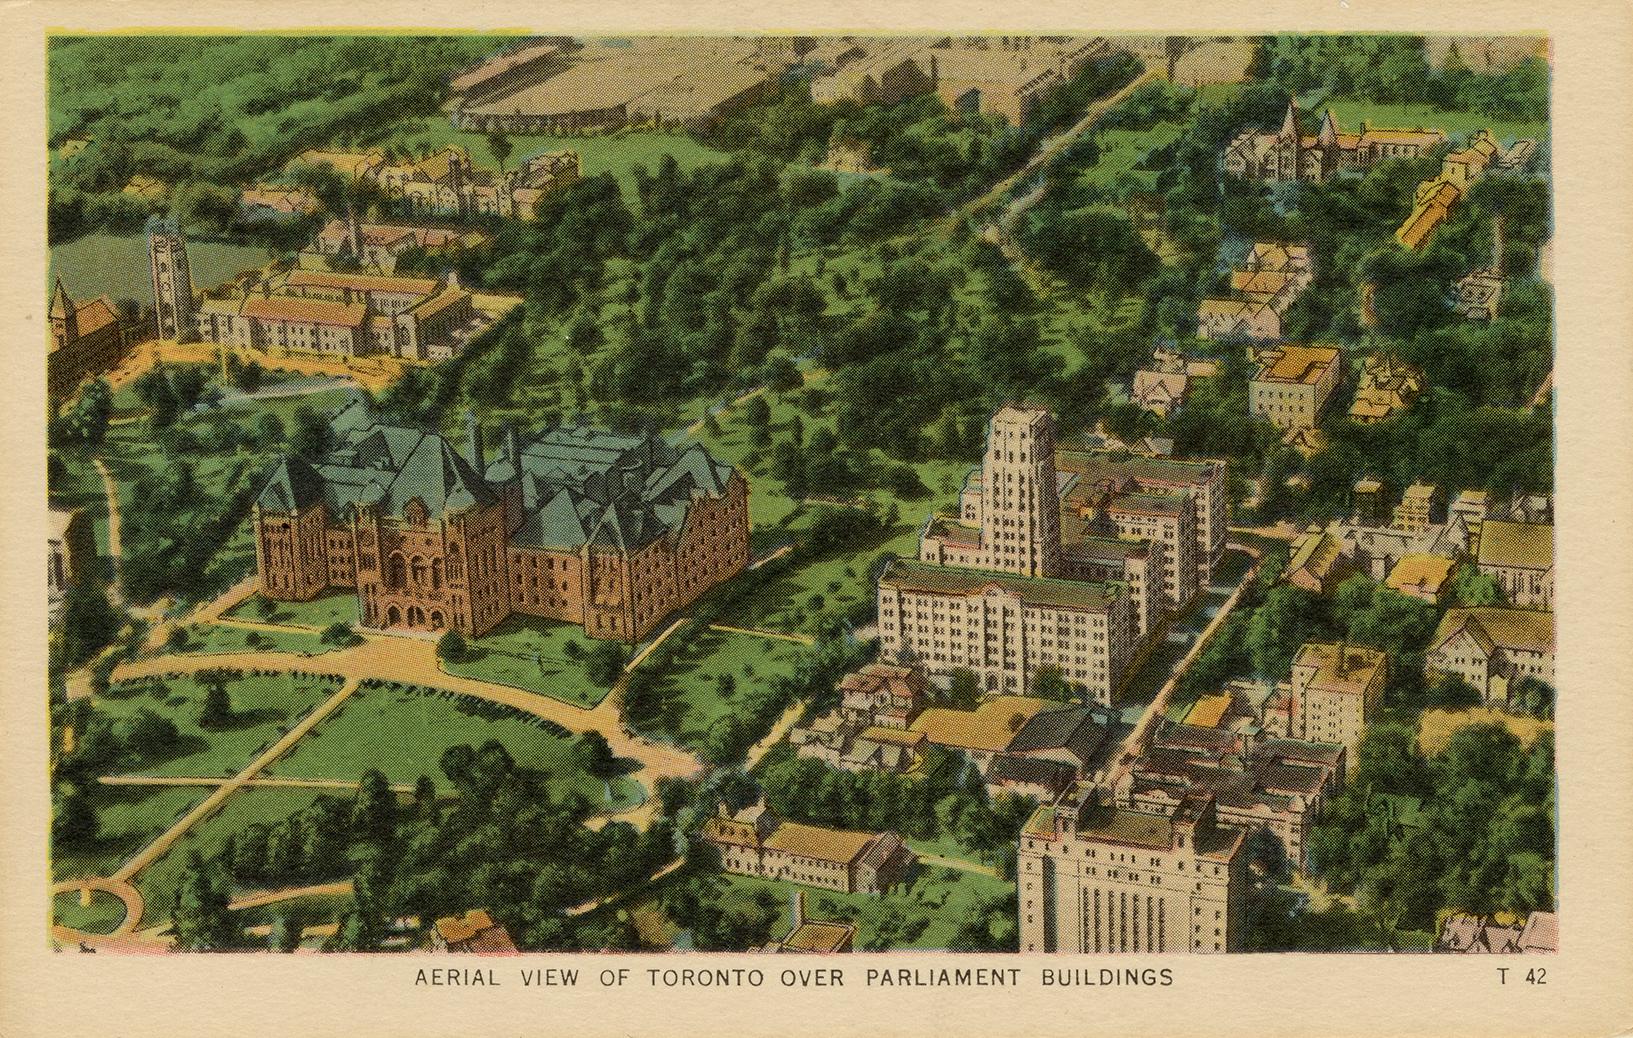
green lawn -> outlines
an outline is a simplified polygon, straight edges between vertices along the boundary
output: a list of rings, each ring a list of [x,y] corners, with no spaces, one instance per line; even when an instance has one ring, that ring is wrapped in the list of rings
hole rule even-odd
[[[641,165],[654,172],[665,154],[673,155],[682,170],[729,159],[729,155],[702,144],[687,135],[631,130],[616,133],[578,137],[520,134],[507,135],[513,149],[506,166],[512,168],[533,155],[548,151],[577,150],[585,178],[603,172],[613,172],[627,196],[634,197],[634,166]],[[485,134],[458,130],[445,116],[431,116],[423,120],[400,123],[376,144],[401,146],[412,152],[421,153],[454,144],[466,148],[476,166],[498,166]]]
[[[802,647],[790,641],[705,629],[675,657],[674,665],[661,676],[664,700],[670,707],[662,713],[662,731],[680,744],[695,745],[720,718],[732,713],[745,688],[791,674]],[[722,673],[735,677],[735,689],[729,701],[721,699],[716,679]]]
[[[346,791],[250,787],[241,790],[226,799],[214,813],[196,824],[163,855],[136,875],[132,881],[142,895],[145,904],[142,927],[155,925],[169,919],[190,853],[196,851],[207,858],[221,850],[229,838],[255,822],[272,823],[299,812],[326,793],[346,796]]]
[[[126,914],[123,900],[103,891],[93,891],[90,906],[82,906],[79,892],[65,892],[57,894],[53,899],[53,917],[56,924],[68,927],[85,933],[104,934],[112,932],[123,920]]]
[[[593,684],[585,674],[582,665],[569,657],[565,648],[567,642],[575,642],[586,650],[596,643],[584,635],[580,626],[542,618],[514,614],[487,635],[467,642],[467,657],[457,662],[445,662],[441,665],[448,673],[489,681],[543,694],[580,706],[593,706],[606,696],[609,689]]]
[[[52,867],[54,880],[105,876],[117,870],[121,864],[158,836],[208,794],[209,789],[202,787],[109,787],[95,786],[100,836],[90,845],[53,853]]]
[[[229,625],[205,624],[190,628],[191,639],[187,645],[171,652],[186,655],[208,655],[238,653],[246,651],[268,651],[298,653],[314,657],[337,647],[322,642],[318,635],[307,631],[268,629],[247,629]],[[257,644],[251,645],[251,638],[259,638]]]
[[[910,883],[904,884],[884,895],[846,894],[815,888],[806,888],[808,918],[851,922],[858,926],[856,945],[859,952],[876,930],[882,917],[894,908],[908,922],[903,932],[910,936],[891,947],[907,950],[946,950],[964,917],[995,902],[1007,903],[1015,891],[1012,883],[979,874],[933,866],[920,866]],[[759,890],[770,889],[786,907],[791,900],[791,892],[801,887],[790,883],[727,874],[724,879],[730,892],[724,900],[734,896],[749,897]],[[792,926],[791,909],[785,908],[781,922],[774,929],[773,938],[781,938]]]
[[[344,914],[355,907],[355,900],[350,893],[337,895],[310,895],[266,905],[243,909],[235,915],[235,921],[244,928],[272,924],[280,917],[291,912],[297,913],[306,927],[338,921]]]
[[[1532,122],[1493,120],[1478,113],[1441,111],[1427,105],[1388,104],[1353,99],[1334,99],[1323,103],[1320,108],[1331,109],[1341,131],[1359,133],[1362,121],[1375,128],[1404,129],[1422,128],[1442,130],[1454,137],[1460,137],[1481,129],[1490,129],[1500,142],[1518,138],[1529,138],[1544,142],[1550,136],[1547,122]]]
[[[71,296],[78,300],[106,294],[114,300],[129,299],[151,302],[152,294],[146,241],[142,234],[117,235],[105,232],[97,232],[54,247],[51,251],[48,287],[60,276]],[[267,249],[204,241],[189,241],[187,251],[193,284],[200,289],[213,287],[229,280],[240,272],[265,265],[269,259]]]
[[[1096,134],[1100,150],[1095,164],[1080,171],[1079,177],[1082,181],[1106,188],[1125,186],[1132,190],[1147,191],[1154,190],[1158,171],[1134,169],[1136,165],[1152,151],[1166,146],[1178,138],[1182,128],[1177,124],[1162,121],[1149,130],[1105,129]]]
[[[337,689],[333,682],[287,675],[249,676],[227,685],[236,718],[226,729],[206,731],[196,723],[204,697],[204,688],[193,677],[164,681],[151,686],[161,692],[158,698],[148,692],[146,683],[118,684],[96,703],[98,712],[111,717],[127,716],[144,707],[174,721],[181,736],[177,751],[170,757],[135,769],[135,773],[165,777],[179,776],[222,777],[233,775]]]
[[[270,614],[262,612],[264,602],[269,602],[259,594],[251,596],[225,614],[230,618],[260,621],[321,631],[334,623],[358,624],[359,616],[356,593],[349,589],[325,594],[306,602],[271,601],[272,610]]]
[[[611,801],[603,783],[581,772],[573,758],[574,739],[550,733],[535,717],[495,704],[481,704],[482,717],[466,701],[400,689],[372,687],[360,689],[265,771],[268,776],[358,780],[369,768],[380,770],[392,783],[409,784],[426,775],[446,791],[450,786],[439,765],[444,750],[457,744],[479,746],[491,738],[500,741],[518,764],[550,773],[557,790],[580,792],[598,808],[622,808],[641,801],[640,786],[629,779],[614,780]]]

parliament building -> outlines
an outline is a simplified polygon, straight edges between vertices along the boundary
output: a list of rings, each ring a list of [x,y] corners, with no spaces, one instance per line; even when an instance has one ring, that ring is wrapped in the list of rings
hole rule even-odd
[[[485,456],[480,426],[469,416],[465,453],[437,433],[380,423],[359,398],[338,411],[331,423],[333,448],[324,458],[282,458],[255,503],[254,520],[260,591],[271,600],[310,600],[332,588],[355,588],[364,626],[483,635],[514,612],[578,623],[591,638],[639,641],[670,614],[746,567],[749,559],[748,487],[740,472],[715,460],[701,446],[673,447],[656,437],[626,436],[578,427],[549,428],[524,438],[510,430],[496,458]]]

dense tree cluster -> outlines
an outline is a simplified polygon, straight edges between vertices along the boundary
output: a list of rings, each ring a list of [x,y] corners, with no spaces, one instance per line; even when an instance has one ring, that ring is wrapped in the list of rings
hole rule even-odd
[[[243,36],[59,37],[51,41],[48,66],[53,145],[73,136],[87,137],[91,144],[72,158],[55,160],[49,208],[50,240],[58,243],[91,229],[132,230],[148,215],[148,203],[121,192],[132,175],[145,175],[173,185],[173,201],[202,223],[218,227],[231,220],[238,185],[275,171],[288,157],[292,139],[316,143],[357,141],[406,116],[434,116],[453,73],[494,49],[493,41],[477,36]]]
[[[1555,896],[1555,764],[1552,732],[1544,732],[1526,747],[1502,724],[1480,723],[1460,728],[1441,752],[1426,758],[1418,747],[1416,725],[1408,718],[1371,724],[1349,788],[1332,802],[1311,838],[1312,865],[1335,888],[1356,893],[1364,910],[1378,920],[1386,931],[1399,927],[1433,930],[1436,910],[1449,906],[1473,912],[1552,910]]]

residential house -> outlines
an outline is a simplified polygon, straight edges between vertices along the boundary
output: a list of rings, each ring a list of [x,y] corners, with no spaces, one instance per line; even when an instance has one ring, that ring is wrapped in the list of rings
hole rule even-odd
[[[1385,584],[1390,590],[1436,605],[1443,604],[1450,593],[1452,575],[1456,568],[1456,562],[1449,558],[1423,553],[1411,553],[1401,557],[1391,570]]]
[[[432,949],[454,953],[499,954],[517,954],[518,950],[505,927],[493,920],[486,909],[473,909],[460,916],[443,917],[436,920],[431,937]]]
[[[1372,354],[1363,359],[1355,397],[1349,410],[1350,418],[1360,424],[1374,424],[1399,415],[1409,408],[1424,388],[1423,371],[1389,355]]]

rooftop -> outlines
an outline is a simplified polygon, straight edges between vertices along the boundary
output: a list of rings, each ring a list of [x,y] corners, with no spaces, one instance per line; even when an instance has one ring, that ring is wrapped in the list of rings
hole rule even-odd
[[[1034,716],[1046,710],[1057,709],[1062,705],[1053,701],[1027,697],[999,696],[987,700],[971,711],[942,707],[933,707],[925,710],[912,722],[911,731],[923,733],[931,743],[963,749],[996,752],[1007,749],[1018,731]]]
[[[862,854],[875,839],[874,834],[857,831],[833,829],[801,823],[784,821],[764,841],[764,847],[808,858],[844,864],[849,864]]]
[[[1117,582],[1092,582],[1030,577],[958,567],[932,565],[909,560],[895,560],[882,574],[879,584],[907,591],[973,596],[985,593],[992,589],[1019,598],[1027,605],[1096,610],[1106,609],[1124,593],[1124,585]]]
[[[1450,576],[1456,564],[1453,560],[1425,553],[1412,553],[1402,556],[1388,576],[1386,586],[1397,591],[1415,590],[1436,595]]]
[[[804,921],[782,941],[784,947],[804,952],[824,953],[839,951],[854,937],[855,927],[844,923],[824,921]]]
[[[1554,563],[1553,529],[1551,525],[1488,519],[1482,523],[1479,536],[1478,561],[1480,565],[1543,570],[1551,569]]]
[[[1320,380],[1340,355],[1336,347],[1282,344],[1265,351],[1260,369],[1254,377],[1255,381],[1286,382],[1313,384]]]
[[[1449,608],[1430,642],[1431,647],[1438,647],[1465,628],[1489,652],[1494,648],[1514,649],[1540,653],[1552,652],[1554,645],[1555,628],[1553,614],[1546,611],[1495,607]]]
[[[252,296],[244,301],[241,312],[246,317],[264,320],[324,324],[357,328],[364,323],[368,315],[367,306],[361,303],[341,303],[328,300],[283,296]]]
[[[1291,665],[1295,668],[1312,666],[1317,669],[1310,681],[1311,686],[1344,693],[1359,694],[1367,689],[1380,669],[1386,665],[1386,655],[1377,650],[1339,643],[1308,642],[1301,647]]]
[[[427,296],[436,291],[440,285],[434,279],[410,277],[394,277],[383,275],[297,269],[290,272],[285,283],[285,289],[308,287],[369,292],[394,293]]]

